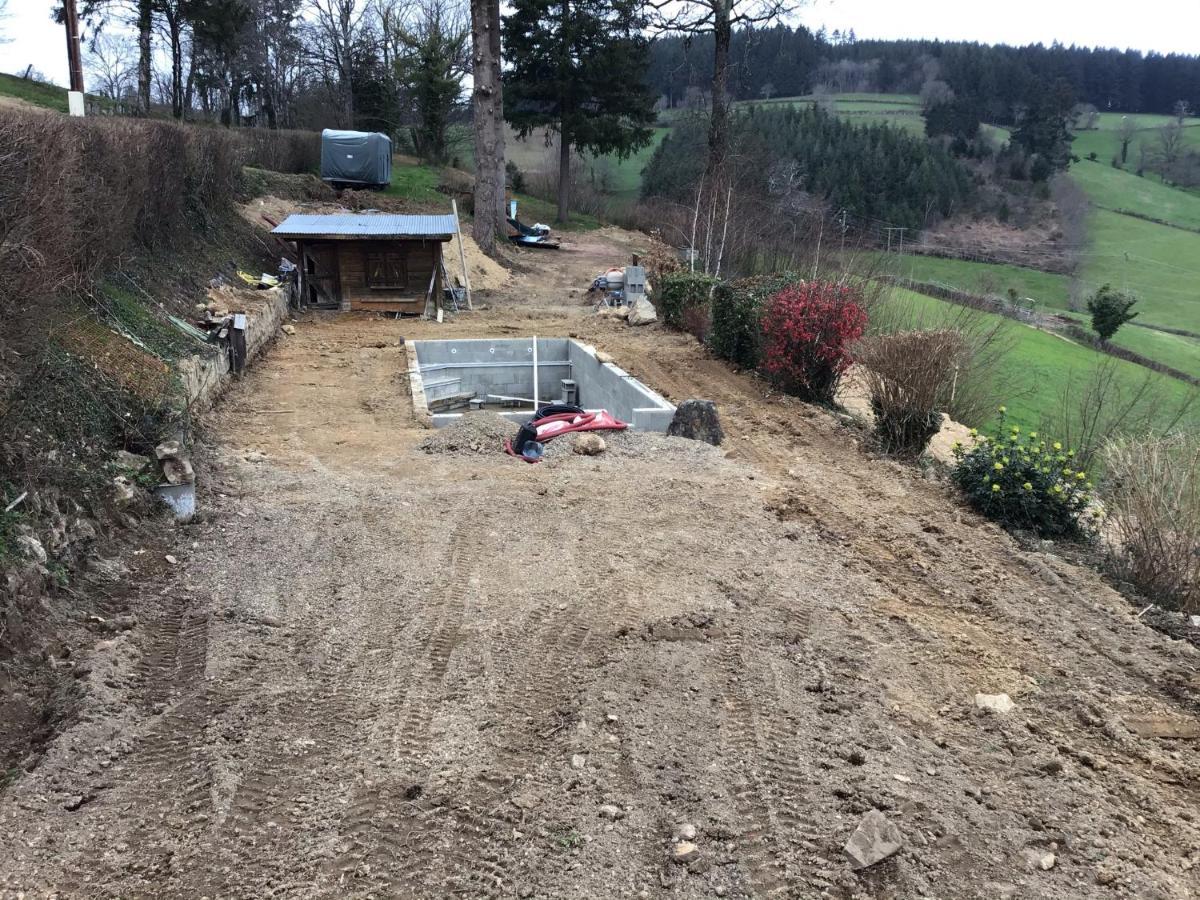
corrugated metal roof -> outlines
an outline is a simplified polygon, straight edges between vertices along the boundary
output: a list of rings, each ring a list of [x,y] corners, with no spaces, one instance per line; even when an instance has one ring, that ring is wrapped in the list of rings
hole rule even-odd
[[[291,214],[271,233],[282,238],[306,238],[325,237],[335,239],[360,238],[443,237],[455,234],[455,218],[451,215],[348,214]]]

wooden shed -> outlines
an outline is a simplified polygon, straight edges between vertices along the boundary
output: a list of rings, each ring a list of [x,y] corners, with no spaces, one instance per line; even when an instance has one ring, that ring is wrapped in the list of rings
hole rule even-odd
[[[430,299],[440,298],[444,285],[443,245],[451,240],[457,228],[454,215],[366,214],[291,214],[271,233],[296,245],[300,293],[303,304],[315,307],[423,314]]]

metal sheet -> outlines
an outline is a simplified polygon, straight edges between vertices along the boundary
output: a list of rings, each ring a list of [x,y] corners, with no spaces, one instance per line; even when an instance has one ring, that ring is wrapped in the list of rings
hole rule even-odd
[[[337,239],[370,238],[382,239],[410,237],[417,238],[450,238],[455,232],[455,221],[453,215],[346,214],[291,214],[273,230],[272,234],[285,239],[311,239],[320,238]]]

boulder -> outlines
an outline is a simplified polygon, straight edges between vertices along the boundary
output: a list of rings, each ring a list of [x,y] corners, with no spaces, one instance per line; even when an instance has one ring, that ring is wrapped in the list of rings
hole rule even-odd
[[[117,504],[122,506],[133,502],[136,496],[136,493],[131,483],[127,477],[123,475],[118,475],[113,478],[113,499]]]
[[[23,534],[16,537],[15,543],[25,557],[41,565],[46,564],[48,557],[47,553],[42,543],[35,536]]]
[[[155,449],[156,457],[159,461],[180,456],[182,449],[180,442],[175,440],[161,442]]]
[[[703,441],[716,446],[721,444],[724,436],[719,420],[716,405],[710,400],[690,399],[680,404],[667,430],[668,435]]]
[[[845,846],[844,851],[851,861],[851,869],[860,870],[873,865],[895,854],[901,848],[903,841],[902,836],[896,825],[877,809],[873,809],[865,815]]]
[[[598,434],[592,433],[583,433],[576,437],[574,441],[573,448],[574,453],[589,456],[601,454],[606,450],[606,442]]]
[[[658,320],[656,310],[652,303],[644,297],[635,301],[628,309],[627,320],[630,325],[643,325],[652,323]]]
[[[116,455],[115,464],[118,469],[135,474],[139,473],[149,465],[150,461],[148,457],[130,452],[125,450],[119,450]]]
[[[1010,697],[1005,693],[991,695],[987,694],[977,693],[974,698],[976,708],[987,710],[999,714],[1006,714],[1017,708]]]
[[[164,478],[167,483],[174,485],[195,483],[195,473],[189,460],[185,458],[168,458],[162,460],[161,464]]]

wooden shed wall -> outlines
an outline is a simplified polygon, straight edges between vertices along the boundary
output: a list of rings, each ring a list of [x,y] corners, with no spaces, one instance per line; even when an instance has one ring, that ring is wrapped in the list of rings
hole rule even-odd
[[[343,308],[348,305],[350,309],[393,312],[424,313],[431,277],[439,270],[434,289],[436,297],[442,288],[439,263],[441,251],[441,242],[428,240],[404,241],[346,241],[339,244],[339,262]],[[403,289],[385,289],[368,287],[366,273],[369,254],[382,252],[403,254],[406,258],[408,276],[407,287]]]

